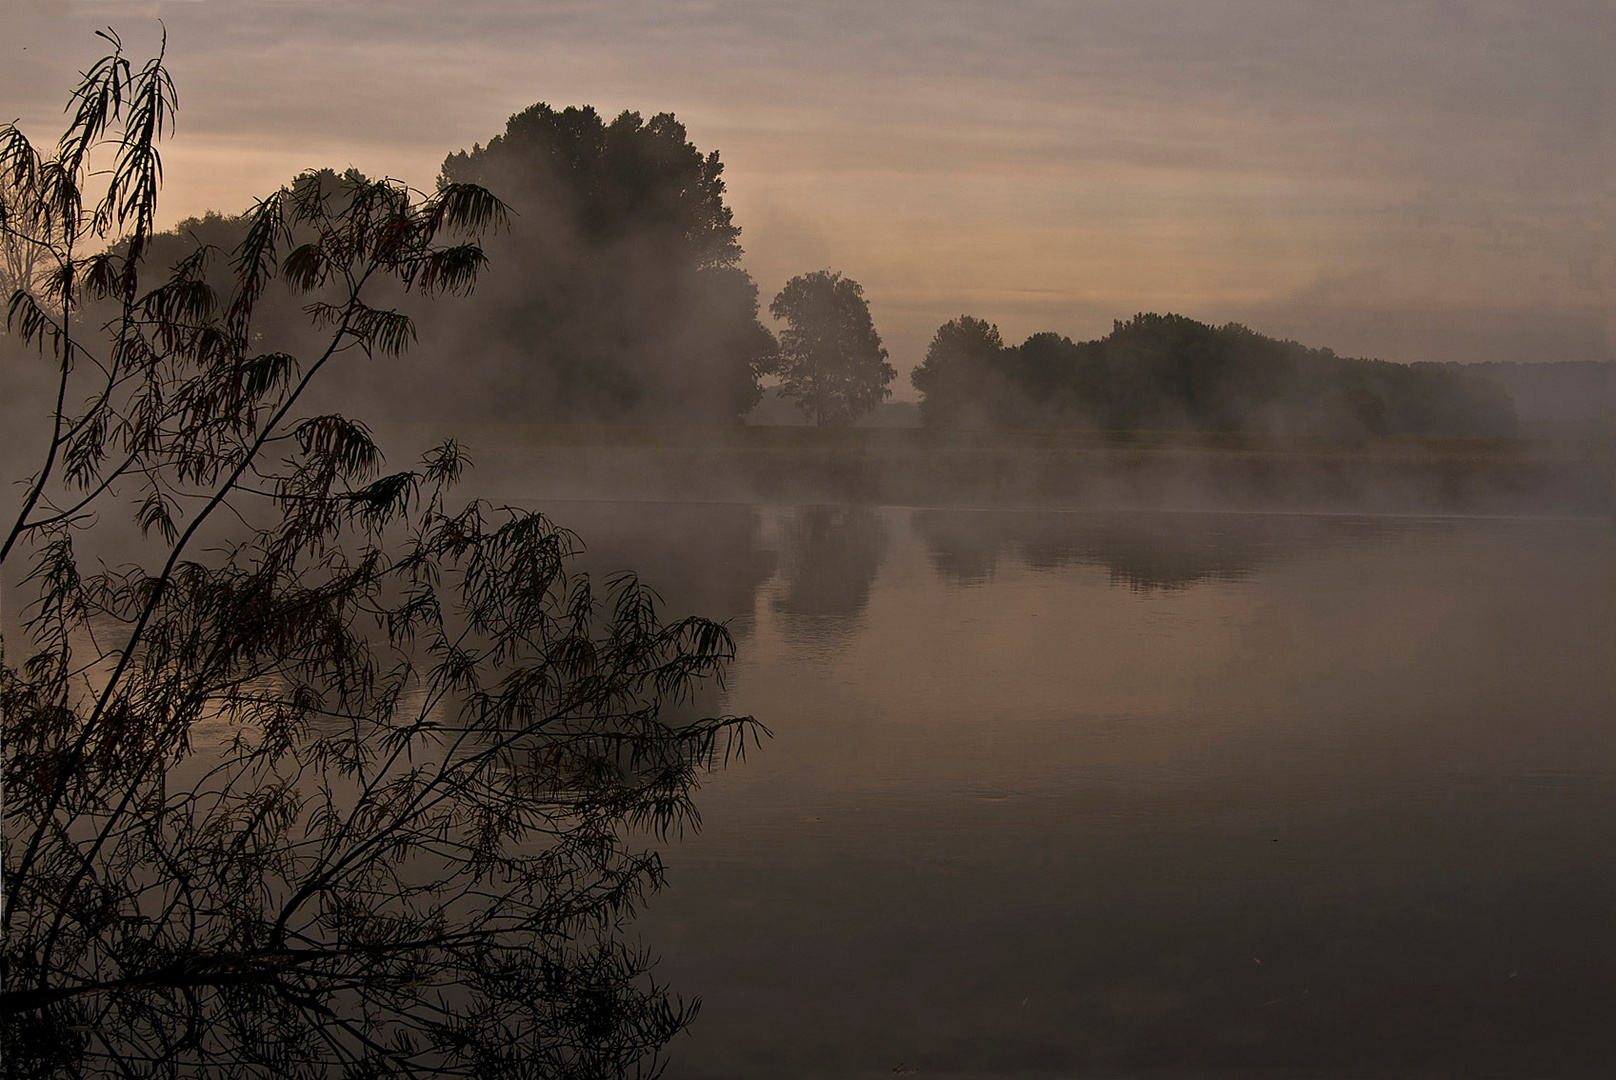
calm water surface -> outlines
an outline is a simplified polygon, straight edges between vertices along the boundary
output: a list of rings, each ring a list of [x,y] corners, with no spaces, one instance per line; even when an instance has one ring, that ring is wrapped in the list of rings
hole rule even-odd
[[[1616,538],[1608,521],[1399,520],[1241,515],[1092,515],[880,509],[595,505],[552,508],[589,541],[596,566],[636,566],[678,608],[732,618],[743,650],[721,707],[759,716],[776,737],[701,792],[704,831],[668,848],[669,884],[638,923],[673,988],[704,1002],[695,1030],[673,1044],[670,1077],[877,1077],[903,1070],[956,1077],[1359,1076],[1616,1076]]]

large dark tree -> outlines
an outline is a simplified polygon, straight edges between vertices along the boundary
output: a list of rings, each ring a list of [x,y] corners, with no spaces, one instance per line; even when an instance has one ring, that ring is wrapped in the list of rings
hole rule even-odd
[[[661,872],[643,837],[691,825],[697,773],[739,747],[752,722],[697,712],[690,697],[734,655],[725,627],[696,617],[664,622],[654,595],[626,575],[600,590],[575,571],[576,539],[538,514],[452,499],[465,458],[451,439],[409,469],[388,472],[366,425],[346,415],[309,410],[311,389],[332,369],[365,355],[392,364],[414,336],[412,319],[393,301],[468,293],[486,260],[477,239],[505,217],[502,204],[477,185],[448,184],[427,196],[392,182],[313,174],[257,203],[233,251],[195,245],[166,273],[151,265],[160,136],[175,100],[161,62],[135,68],[118,50],[91,69],[73,99],[71,126],[53,151],[40,152],[13,126],[0,127],[0,235],[31,248],[41,268],[7,299],[7,332],[55,368],[40,453],[0,547],[0,573],[23,585],[0,644],[0,733],[3,737],[3,1060],[7,1076],[592,1078],[655,1073],[657,1053],[690,1013],[647,977],[646,960],[617,930]],[[263,315],[281,290],[296,294],[321,334],[296,352],[265,346]],[[102,197],[84,188],[96,160],[111,165]]]
[[[802,412],[818,425],[849,424],[890,396],[888,385],[896,375],[874,326],[860,284],[828,269],[792,278],[771,303],[769,312],[789,325],[781,335],[777,365],[781,395],[794,400]]]
[[[758,320],[757,288],[740,265],[739,231],[724,200],[723,167],[716,151],[702,155],[673,115],[624,112],[608,124],[590,107],[557,110],[542,102],[510,118],[505,131],[484,146],[449,156],[442,167],[443,183],[477,183],[498,191],[516,212],[509,234],[489,240],[489,254],[501,264],[501,282],[437,323],[424,345],[447,365],[477,373],[488,400],[523,417],[549,419],[684,421],[733,421],[759,400],[758,373],[773,351],[773,338]]]

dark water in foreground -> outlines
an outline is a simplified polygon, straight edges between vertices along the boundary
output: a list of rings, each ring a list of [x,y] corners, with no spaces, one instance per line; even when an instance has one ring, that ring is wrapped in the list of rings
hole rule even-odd
[[[639,923],[675,990],[704,1000],[694,1032],[673,1043],[671,1077],[877,1077],[902,1069],[958,1077],[1274,1076],[1616,1076],[1616,538],[1608,521],[1388,520],[1272,516],[1031,514],[946,511],[596,505],[552,508],[590,541],[597,564],[637,565],[679,607],[734,617],[743,652],[723,705],[764,719],[776,738],[703,790],[704,832],[669,848],[670,883]]]

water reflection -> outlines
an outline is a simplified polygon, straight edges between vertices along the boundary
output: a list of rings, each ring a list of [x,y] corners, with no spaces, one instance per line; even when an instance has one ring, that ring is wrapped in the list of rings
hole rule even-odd
[[[722,708],[762,717],[776,738],[700,793],[706,831],[666,849],[670,882],[641,923],[664,980],[705,1002],[695,1029],[672,1047],[672,1079],[889,1075],[895,1066],[978,1078],[1433,1075],[1606,1077],[1616,1060],[1606,1015],[1616,989],[1616,551],[1609,523],[1322,518],[1280,515],[1019,513],[820,507],[623,507],[555,512],[588,539],[597,565],[636,567],[678,607],[734,616],[743,649]]]
[[[761,516],[753,506],[736,504],[553,502],[544,505],[544,512],[558,524],[576,533],[584,546],[575,569],[589,574],[595,587],[603,591],[611,578],[630,569],[662,598],[660,614],[667,623],[693,614],[725,622],[741,648],[752,632],[757,594],[774,573],[777,559],[761,536]],[[716,683],[701,683],[687,700],[664,703],[661,716],[673,722],[719,715],[730,712]]]
[[[781,524],[783,583],[773,607],[795,624],[793,628],[818,635],[845,633],[861,616],[869,600],[872,586],[882,566],[891,537],[886,512],[864,506],[812,506],[789,510]]]
[[[913,512],[913,528],[925,544],[933,567],[944,580],[960,585],[979,585],[991,580],[1002,561],[1011,560],[1035,570],[1057,570],[1073,565],[1102,565],[1115,584],[1138,590],[1181,589],[1202,581],[1238,581],[1264,565],[1335,544],[1370,540],[1409,524],[1394,525],[1386,519],[1325,517],[1277,514],[1008,512],[928,509]],[[1442,527],[1433,521],[1420,527]]]
[[[663,598],[666,617],[677,618],[692,614],[727,622],[738,635],[748,632],[758,591],[774,572],[778,557],[761,536],[761,519],[757,508],[740,504],[557,502],[545,505],[545,512],[558,524],[578,534],[585,547],[578,566],[601,580],[630,568]]]
[[[802,551],[834,552],[834,514],[772,511],[761,534],[781,555],[732,685],[731,707],[764,716],[777,736],[761,753],[703,790],[706,833],[668,851],[670,884],[644,924],[668,980],[704,997],[703,1017],[673,1055],[672,1078],[885,1076],[896,1066],[981,1078],[1273,1076],[1606,1076],[1616,1057],[1605,1016],[1616,989],[1616,573],[1607,523],[875,511],[887,534],[881,557],[847,555],[853,586],[824,570],[828,600],[811,597]],[[791,608],[837,612],[835,649],[801,639]]]

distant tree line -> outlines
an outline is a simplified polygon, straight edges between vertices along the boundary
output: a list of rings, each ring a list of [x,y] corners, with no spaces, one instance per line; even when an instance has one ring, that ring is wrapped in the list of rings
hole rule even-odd
[[[367,396],[388,415],[530,422],[735,423],[760,402],[766,377],[815,424],[850,424],[887,398],[894,374],[858,282],[828,269],[794,277],[775,297],[768,312],[785,324],[778,341],[761,320],[758,288],[746,271],[717,153],[697,150],[674,115],[624,112],[609,122],[588,106],[558,110],[541,102],[510,118],[502,135],[444,160],[439,186],[474,182],[495,192],[513,209],[509,229],[484,239],[490,271],[467,302],[447,307],[396,297],[421,339],[409,360],[351,375],[337,395]],[[1388,435],[1512,436],[1520,429],[1510,390],[1460,365],[1402,364],[1351,358],[1266,336],[1236,323],[1213,327],[1179,315],[1139,314],[1097,341],[1079,342],[1049,331],[1008,346],[991,323],[965,314],[939,327],[923,363],[911,375],[927,426],[1260,431],[1352,438]],[[151,240],[154,255],[169,263],[200,242],[228,251],[241,241],[247,220],[208,215]],[[264,313],[268,336],[290,352],[313,332],[296,306]],[[292,186],[362,182],[363,176],[320,170],[303,174]],[[7,265],[8,280],[30,271]]]
[[[503,135],[445,158],[437,187],[474,183],[496,192],[512,210],[507,228],[483,238],[488,269],[473,294],[456,307],[428,304],[402,290],[388,299],[411,318],[417,340],[410,356],[345,374],[329,393],[339,401],[366,400],[389,416],[544,422],[734,423],[760,400],[760,377],[777,363],[776,340],[759,319],[758,289],[744,269],[717,153],[702,154],[673,115],[624,112],[609,123],[590,107],[556,110],[541,102],[511,118]],[[211,213],[149,238],[152,258],[167,265],[205,246],[229,252],[242,242],[250,225],[248,216]],[[296,301],[270,296],[263,305],[264,342],[294,353],[318,336]],[[293,192],[370,182],[356,170],[313,169],[290,182]],[[204,272],[216,290],[228,285],[229,265],[219,260]],[[5,264],[6,281],[27,271]]]
[[[413,321],[419,346],[386,368],[348,374],[336,397],[368,399],[392,416],[547,422],[735,423],[761,399],[763,377],[778,376],[778,391],[817,424],[849,424],[886,398],[894,375],[858,283],[830,269],[793,277],[775,298],[769,312],[786,324],[780,343],[760,320],[759,290],[745,269],[717,152],[701,153],[674,115],[625,112],[608,122],[590,106],[558,110],[541,102],[510,118],[502,135],[445,158],[438,180],[439,188],[471,183],[495,191],[512,210],[509,226],[483,240],[489,267],[473,295],[454,307],[424,304],[405,294],[392,298]],[[203,245],[230,251],[246,236],[248,218],[210,213],[150,239],[154,257],[168,263]],[[265,302],[266,335],[289,352],[312,341],[312,327],[295,303]],[[359,172],[307,171],[291,183],[292,191],[368,182]],[[211,269],[217,289],[226,286],[225,266]]]
[[[1180,315],[1138,314],[1100,340],[1079,343],[1055,333],[1035,333],[1019,346],[1005,345],[996,326],[964,314],[939,328],[911,382],[920,393],[923,424],[939,427],[1010,427],[1273,432],[1347,438],[1409,434],[1467,437],[1500,437],[1517,435],[1518,423],[1510,394],[1491,381],[1448,365],[1399,363],[1339,357],[1331,351],[1274,339],[1235,323],[1214,327]]]

